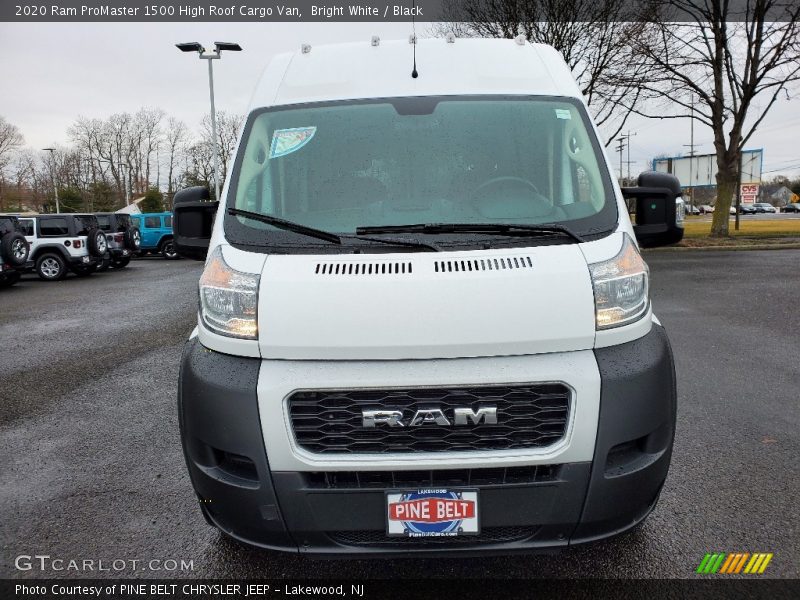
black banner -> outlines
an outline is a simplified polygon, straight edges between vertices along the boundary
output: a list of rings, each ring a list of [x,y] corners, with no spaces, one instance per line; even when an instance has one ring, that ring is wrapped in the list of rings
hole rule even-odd
[[[572,21],[623,21],[658,20],[673,22],[693,22],[711,14],[713,2],[717,2],[724,10],[723,21],[745,21],[756,3],[747,0],[613,0],[595,3],[577,3],[573,0],[528,0],[521,3],[516,0],[264,0],[237,1],[225,0],[3,0],[0,4],[0,22],[315,22],[381,22],[385,21],[454,22],[493,21],[492,15],[499,9],[519,15],[520,22],[547,21],[557,14]],[[773,0],[766,8],[766,21],[786,21],[797,17],[798,0]],[[557,5],[563,1],[563,9]]]
[[[745,600],[760,598],[779,599],[800,598],[800,581],[765,579],[753,577],[705,578],[680,580],[575,579],[571,580],[449,580],[441,579],[419,580],[365,580],[359,581],[293,580],[149,580],[119,579],[3,580],[0,584],[0,596],[3,600],[22,599],[41,600],[92,599],[105,600],[195,600],[213,599],[247,600],[321,598],[357,600],[434,598],[440,600],[449,598],[490,600],[532,598],[565,600],[573,598],[614,598],[620,600],[674,598]]]

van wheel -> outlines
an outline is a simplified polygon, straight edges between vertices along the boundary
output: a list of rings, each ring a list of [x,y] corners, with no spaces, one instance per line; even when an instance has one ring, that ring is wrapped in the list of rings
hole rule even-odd
[[[42,255],[37,259],[35,267],[37,274],[42,280],[49,281],[55,281],[63,279],[65,277],[67,270],[66,262],[60,255],[49,253]]]
[[[162,244],[161,251],[162,256],[166,259],[171,260],[177,259],[179,257],[175,248],[174,241],[172,240],[167,240]]]

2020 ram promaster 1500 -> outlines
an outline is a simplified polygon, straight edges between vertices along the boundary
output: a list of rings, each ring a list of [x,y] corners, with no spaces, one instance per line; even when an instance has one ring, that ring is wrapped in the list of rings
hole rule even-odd
[[[191,480],[207,520],[231,537],[265,548],[322,554],[506,552],[565,546],[611,536],[638,525],[654,508],[667,475],[674,435],[677,393],[668,337],[650,308],[648,270],[638,246],[678,242],[683,234],[680,186],[672,175],[644,173],[634,188],[619,189],[582,96],[561,56],[554,49],[521,40],[447,39],[417,41],[413,75],[413,40],[310,47],[274,58],[258,84],[218,209],[204,188],[188,188],[175,197],[176,248],[185,255],[207,256],[199,287],[199,319],[183,355],[179,389],[180,426]],[[625,199],[636,201],[636,227],[629,220]]]

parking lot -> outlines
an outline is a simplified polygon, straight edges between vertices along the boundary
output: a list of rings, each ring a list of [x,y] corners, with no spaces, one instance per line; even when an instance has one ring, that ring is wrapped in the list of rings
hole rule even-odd
[[[791,250],[763,252],[652,252],[645,255],[651,267],[653,304],[672,339],[678,373],[679,415],[673,463],[659,506],[643,526],[627,536],[550,555],[476,558],[311,561],[305,558],[245,548],[229,541],[204,523],[189,483],[179,441],[175,397],[180,350],[194,323],[199,263],[156,259],[134,261],[127,269],[47,284],[28,274],[16,287],[0,292],[0,509],[1,577],[90,576],[298,577],[408,578],[421,577],[691,577],[706,551],[775,553],[765,577],[799,577],[800,431],[800,334],[800,253]],[[193,571],[79,573],[14,569],[14,556],[39,553],[65,559],[192,560]]]

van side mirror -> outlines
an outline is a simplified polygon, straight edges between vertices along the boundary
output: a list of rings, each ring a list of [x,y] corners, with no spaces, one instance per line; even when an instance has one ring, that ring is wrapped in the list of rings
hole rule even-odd
[[[218,201],[211,202],[209,190],[201,186],[195,186],[178,191],[173,198],[173,230],[175,247],[178,254],[186,258],[197,260],[204,260],[208,250],[215,216],[219,203]]]
[[[683,217],[683,204],[679,179],[672,174],[650,171],[639,174],[636,187],[629,187],[621,189],[624,199],[635,201],[635,219],[634,230],[637,240],[642,247],[653,247],[679,243],[684,236]]]

